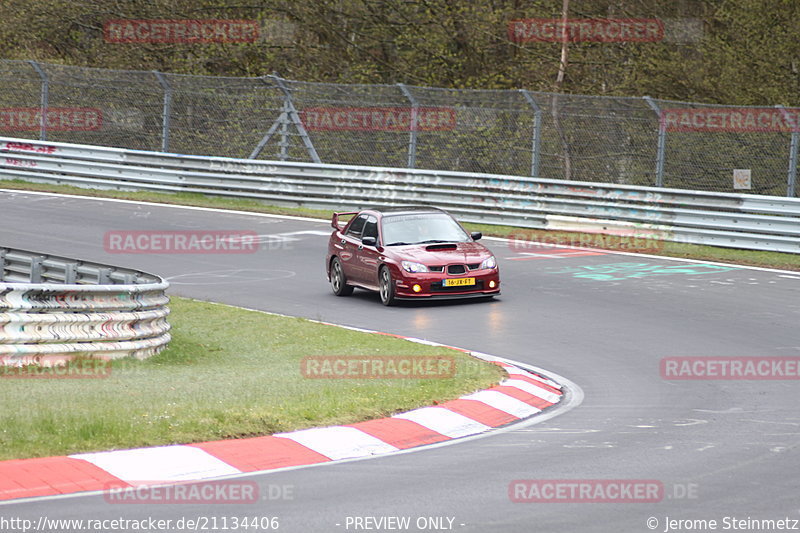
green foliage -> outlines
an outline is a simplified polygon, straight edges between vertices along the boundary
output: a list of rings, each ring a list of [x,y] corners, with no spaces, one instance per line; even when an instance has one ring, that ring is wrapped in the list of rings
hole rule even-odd
[[[311,160],[294,126],[282,121],[283,92],[266,76],[274,72],[298,82],[287,82],[297,108],[409,107],[409,100],[395,84],[407,83],[421,106],[446,107],[456,113],[453,127],[418,133],[416,167],[520,175],[530,174],[533,127],[532,108],[515,88],[534,90],[542,113],[540,177],[654,186],[659,119],[643,100],[579,96],[650,96],[661,100],[661,109],[679,106],[670,100],[740,105],[800,105],[800,2],[793,0],[573,0],[568,14],[571,19],[660,19],[664,26],[664,39],[657,42],[571,42],[564,84],[555,86],[562,44],[558,42],[511,42],[507,24],[516,19],[560,17],[561,2],[534,0],[256,0],[243,4],[225,0],[6,0],[0,4],[0,38],[6,58],[41,60],[50,79],[50,106],[97,107],[103,115],[103,127],[93,131],[50,131],[50,140],[160,150],[164,91],[151,70],[164,71],[171,89],[169,151],[183,153],[248,157],[269,130],[274,132],[258,155],[259,159]],[[676,133],[667,135],[663,183],[670,187],[733,192],[731,174],[734,168],[752,168],[755,194],[786,194],[789,141],[788,133]],[[106,43],[103,24],[115,19],[238,19],[259,21],[262,37],[250,43]],[[312,142],[323,162],[404,167],[408,160],[409,135],[399,131],[337,129],[311,131]],[[38,106],[41,82],[29,64],[0,62],[0,109]],[[5,129],[9,136],[35,137],[37,128]],[[119,70],[65,69],[52,63]]]
[[[234,76],[266,75],[276,71],[285,77],[302,80],[356,83],[397,83],[458,88],[505,88],[552,89],[559,62],[561,43],[513,43],[507,36],[508,21],[523,18],[559,18],[561,2],[508,0],[259,0],[244,3],[220,0],[7,0],[0,4],[0,35],[5,57],[99,67]],[[800,3],[793,0],[707,0],[664,2],[657,0],[586,0],[572,3],[569,18],[658,18],[668,23],[668,34],[687,30],[682,25],[696,24],[684,39],[668,38],[661,42],[571,43],[563,91],[580,94],[634,95],[731,104],[796,104],[800,80]],[[103,22],[112,19],[234,19],[259,20],[263,37],[252,43],[162,44],[107,43],[103,37]]]

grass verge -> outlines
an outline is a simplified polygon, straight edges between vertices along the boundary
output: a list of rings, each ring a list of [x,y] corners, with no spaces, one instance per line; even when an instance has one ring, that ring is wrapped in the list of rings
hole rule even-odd
[[[112,198],[233,210],[312,217],[330,220],[331,211],[304,208],[271,206],[256,200],[210,197],[195,193],[178,193],[138,192],[88,189],[65,185],[34,183],[21,180],[0,180],[0,188],[49,192],[97,197]],[[706,261],[714,261],[770,268],[800,271],[800,254],[744,250],[664,241],[658,241],[657,246],[650,242],[645,252],[658,255]],[[484,235],[503,237],[523,235],[530,240],[539,238],[545,242],[576,245],[583,242],[591,243],[591,247],[636,253],[637,249],[623,249],[613,246],[606,246],[593,234],[524,229],[513,227],[466,223],[465,227],[472,231],[482,231]]]
[[[103,379],[0,379],[0,393],[4,407],[0,412],[0,460],[16,459],[115,449],[249,437],[310,427],[353,423],[448,400],[495,384],[505,375],[500,368],[446,348],[422,345],[387,336],[368,334],[294,318],[289,318],[217,304],[173,297],[171,305],[172,343],[161,353],[145,361],[127,360],[115,361]],[[307,356],[349,356],[453,357],[456,371],[453,377],[426,379],[308,379],[301,371],[302,359]]]

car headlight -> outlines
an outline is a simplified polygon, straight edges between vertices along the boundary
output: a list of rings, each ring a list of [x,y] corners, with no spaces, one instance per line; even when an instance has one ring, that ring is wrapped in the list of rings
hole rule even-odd
[[[420,273],[429,272],[429,269],[424,265],[420,263],[408,261],[402,261],[401,264],[404,270],[411,273]]]
[[[483,269],[491,269],[496,268],[497,264],[496,262],[496,258],[494,256],[490,256],[490,257],[484,260],[481,264],[480,268]]]

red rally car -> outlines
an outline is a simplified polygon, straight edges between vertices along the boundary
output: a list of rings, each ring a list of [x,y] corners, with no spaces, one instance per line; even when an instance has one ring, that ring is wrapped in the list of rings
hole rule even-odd
[[[326,272],[334,293],[338,296],[350,295],[355,287],[379,292],[383,305],[391,305],[397,300],[444,299],[478,297],[492,297],[500,293],[499,269],[494,255],[484,246],[476,241],[481,238],[481,232],[468,233],[447,211],[429,207],[399,207],[386,209],[366,209],[359,212],[334,213],[331,224],[335,230],[330,237],[326,259]],[[343,227],[338,218],[343,216],[353,216]]]

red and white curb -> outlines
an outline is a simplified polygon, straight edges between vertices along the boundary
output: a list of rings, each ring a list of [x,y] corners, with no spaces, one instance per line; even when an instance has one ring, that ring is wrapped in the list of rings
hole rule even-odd
[[[347,425],[307,429],[261,437],[81,454],[66,456],[5,461],[0,462],[0,501],[151,485],[206,480],[228,476],[394,453],[407,449],[475,435],[528,418],[561,401],[564,396],[561,385],[539,374],[521,369],[496,357],[423,340],[345,326],[338,326],[359,331],[387,335],[419,343],[452,348],[503,367],[509,377],[492,387],[435,406],[423,407],[389,417]]]

